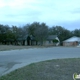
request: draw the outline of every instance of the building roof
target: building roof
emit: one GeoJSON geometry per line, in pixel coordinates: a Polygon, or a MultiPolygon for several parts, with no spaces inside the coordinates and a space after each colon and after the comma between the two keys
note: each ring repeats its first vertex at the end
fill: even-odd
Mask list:
{"type": "Polygon", "coordinates": [[[47,39],[50,40],[52,40],[56,38],[58,36],[56,35],[49,35],[47,39]]]}
{"type": "Polygon", "coordinates": [[[27,37],[30,35],[24,35],[26,36],[22,37],[23,40],[27,40],[27,37]]]}
{"type": "Polygon", "coordinates": [[[74,36],[62,42],[72,42],[76,41],[80,42],[80,37],[74,36]]]}
{"type": "MultiPolygon", "coordinates": [[[[35,40],[35,36],[34,38],[31,34],[30,36],[28,35],[27,35],[23,37],[20,37],[16,40],[18,41],[27,40],[28,36],[29,36],[31,40],[35,40]]],[[[47,39],[48,40],[52,40],[56,38],[58,36],[56,35],[49,35],[47,39]]]]}
{"type": "Polygon", "coordinates": [[[29,36],[31,40],[34,40],[34,37],[32,35],[28,36],[30,35],[27,35],[23,36],[22,38],[22,36],[17,39],[19,41],[27,40],[27,39],[29,36]]]}

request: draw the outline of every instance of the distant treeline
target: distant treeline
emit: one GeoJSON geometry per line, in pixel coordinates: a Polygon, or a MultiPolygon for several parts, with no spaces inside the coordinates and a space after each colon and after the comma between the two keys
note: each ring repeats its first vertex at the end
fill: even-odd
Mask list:
{"type": "Polygon", "coordinates": [[[20,37],[22,37],[28,35],[34,36],[37,41],[41,41],[42,39],[42,41],[46,39],[48,35],[57,35],[59,37],[61,44],[63,40],[64,42],[64,40],[73,36],[77,36],[80,37],[80,29],[76,29],[72,31],[69,30],[64,28],[65,27],[59,26],[54,26],[50,27],[47,25],[46,24],[46,23],[33,22],[32,24],[27,24],[23,26],[19,27],[18,26],[14,26],[10,27],[9,25],[4,25],[0,24],[0,42],[6,41],[9,40],[15,40],[19,38],[20,37]]]}

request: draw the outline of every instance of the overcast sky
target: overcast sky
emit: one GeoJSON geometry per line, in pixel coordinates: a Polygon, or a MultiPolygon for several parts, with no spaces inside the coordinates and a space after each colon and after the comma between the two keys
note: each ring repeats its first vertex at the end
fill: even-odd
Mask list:
{"type": "Polygon", "coordinates": [[[35,22],[35,21],[40,22],[45,22],[48,26],[53,27],[51,26],[59,25],[71,30],[75,29],[75,28],[79,29],[80,27],[80,0],[0,0],[0,24],[16,25],[20,26],[21,25],[26,25],[24,24],[35,22]]]}

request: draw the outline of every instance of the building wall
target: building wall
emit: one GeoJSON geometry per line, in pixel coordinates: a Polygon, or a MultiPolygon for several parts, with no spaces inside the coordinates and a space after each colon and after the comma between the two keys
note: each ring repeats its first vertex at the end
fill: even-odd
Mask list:
{"type": "Polygon", "coordinates": [[[42,44],[44,45],[51,46],[59,46],[59,42],[57,43],[53,43],[52,39],[51,41],[46,41],[42,44]]]}
{"type": "Polygon", "coordinates": [[[74,42],[63,42],[63,46],[77,46],[78,44],[78,42],[76,41],[74,42]]]}
{"type": "Polygon", "coordinates": [[[43,44],[44,45],[48,45],[46,46],[50,45],[53,45],[53,43],[50,39],[50,41],[46,40],[48,41],[44,41],[43,44]]]}
{"type": "Polygon", "coordinates": [[[32,41],[31,45],[32,43],[32,45],[36,45],[36,41],[32,41]]]}
{"type": "Polygon", "coordinates": [[[51,45],[55,46],[59,46],[60,43],[60,41],[58,37],[54,38],[57,39],[59,42],[57,43],[53,43],[53,40],[47,40],[43,42],[43,45],[48,45],[46,46],[50,45],[51,47],[51,45]]]}
{"type": "Polygon", "coordinates": [[[27,46],[27,40],[25,40],[25,46],[27,46]]]}

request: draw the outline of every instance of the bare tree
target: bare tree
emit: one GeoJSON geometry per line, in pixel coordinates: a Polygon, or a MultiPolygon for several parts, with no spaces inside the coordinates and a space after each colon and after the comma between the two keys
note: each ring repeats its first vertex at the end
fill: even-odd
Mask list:
{"type": "Polygon", "coordinates": [[[40,26],[37,27],[34,34],[35,34],[35,39],[40,42],[41,45],[43,45],[43,40],[44,42],[47,38],[48,34],[48,27],[45,23],[41,23],[40,26]]]}

